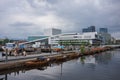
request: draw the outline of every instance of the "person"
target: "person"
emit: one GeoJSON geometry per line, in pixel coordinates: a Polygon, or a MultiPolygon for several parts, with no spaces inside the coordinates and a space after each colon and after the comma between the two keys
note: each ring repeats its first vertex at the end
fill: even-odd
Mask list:
{"type": "Polygon", "coordinates": [[[17,56],[17,51],[15,49],[14,54],[14,56],[17,56]]]}
{"type": "Polygon", "coordinates": [[[26,51],[23,51],[23,55],[26,56],[26,51]]]}
{"type": "Polygon", "coordinates": [[[11,56],[12,52],[10,49],[9,55],[11,56]]]}
{"type": "Polygon", "coordinates": [[[2,52],[2,57],[5,56],[5,52],[2,52]]]}

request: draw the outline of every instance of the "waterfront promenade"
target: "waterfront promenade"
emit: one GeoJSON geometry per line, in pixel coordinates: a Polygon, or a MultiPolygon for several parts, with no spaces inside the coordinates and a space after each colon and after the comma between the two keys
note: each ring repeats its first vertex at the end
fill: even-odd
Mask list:
{"type": "MultiPolygon", "coordinates": [[[[36,54],[32,54],[24,56],[23,55],[21,56],[8,56],[7,63],[15,62],[22,61],[32,60],[38,58],[36,57],[45,56],[50,56],[48,57],[53,56],[58,56],[58,53],[60,56],[60,52],[54,52],[50,53],[44,53],[36,54]]],[[[4,56],[2,57],[1,55],[0,60],[0,64],[6,64],[6,56],[4,56]]],[[[63,53],[66,53],[71,52],[71,51],[64,51],[63,53]]],[[[73,52],[74,52],[76,51],[72,51],[73,52]]],[[[0,52],[0,54],[1,54],[1,53],[0,52]]]]}
{"type": "MultiPolygon", "coordinates": [[[[38,58],[36,57],[45,56],[50,56],[48,57],[52,56],[56,56],[60,55],[61,52],[54,52],[50,53],[46,53],[32,54],[24,56],[23,55],[21,56],[22,55],[18,56],[8,56],[7,63],[15,62],[22,61],[32,60],[38,58]]],[[[6,56],[2,56],[4,57],[0,56],[0,64],[5,64],[6,62],[6,56]]],[[[100,46],[103,47],[109,46],[112,47],[120,47],[120,45],[103,45],[105,46],[100,46]]],[[[63,51],[63,53],[76,52],[76,50],[72,51],[63,51]]],[[[1,53],[0,52],[0,54],[1,54],[1,53]]]]}
{"type": "MultiPolygon", "coordinates": [[[[54,52],[52,53],[44,53],[38,54],[34,54],[23,56],[8,56],[8,62],[22,61],[25,60],[35,59],[40,56],[53,56],[59,54],[59,53],[54,52]]],[[[0,57],[0,64],[1,64],[5,63],[6,59],[6,56],[2,56],[4,57],[0,57]]]]}
{"type": "Polygon", "coordinates": [[[2,60],[1,58],[0,66],[0,70],[3,71],[12,69],[17,68],[23,68],[23,67],[25,68],[39,65],[44,66],[48,64],[48,63],[52,63],[59,62],[64,61],[62,62],[69,60],[84,56],[88,55],[99,54],[99,53],[115,49],[120,48],[120,46],[116,47],[112,47],[108,46],[109,47],[105,46],[107,47],[99,47],[93,48],[89,51],[82,52],[82,53],[80,52],[79,54],[77,51],[77,53],[73,51],[71,52],[66,51],[68,52],[62,52],[62,54],[60,53],[51,53],[53,54],[49,53],[40,54],[36,55],[38,54],[34,55],[21,56],[15,57],[17,56],[12,57],[8,57],[8,61],[5,60],[5,58],[4,56],[2,60]],[[46,56],[46,58],[39,58],[39,60],[36,59],[41,56],[46,56]]]}

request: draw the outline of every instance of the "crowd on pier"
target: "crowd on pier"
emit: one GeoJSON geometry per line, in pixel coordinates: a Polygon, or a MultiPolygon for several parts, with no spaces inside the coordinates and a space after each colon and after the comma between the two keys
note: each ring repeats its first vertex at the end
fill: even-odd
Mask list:
{"type": "Polygon", "coordinates": [[[9,56],[22,56],[20,55],[26,56],[27,54],[25,50],[24,51],[24,47],[23,49],[16,48],[9,50],[11,49],[7,49],[5,47],[3,53],[2,51],[2,56],[5,56],[7,54],[9,56]]]}

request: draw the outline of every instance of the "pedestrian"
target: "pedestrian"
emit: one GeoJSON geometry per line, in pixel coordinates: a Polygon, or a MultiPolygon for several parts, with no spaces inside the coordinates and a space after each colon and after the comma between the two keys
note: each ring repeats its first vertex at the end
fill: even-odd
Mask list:
{"type": "Polygon", "coordinates": [[[15,49],[14,54],[14,56],[17,56],[17,51],[15,49]]]}
{"type": "Polygon", "coordinates": [[[2,57],[5,56],[5,52],[2,52],[2,57]]]}
{"type": "Polygon", "coordinates": [[[23,55],[26,56],[27,55],[26,52],[27,51],[23,51],[23,55]]]}
{"type": "Polygon", "coordinates": [[[12,52],[10,49],[9,56],[11,56],[12,52]]]}

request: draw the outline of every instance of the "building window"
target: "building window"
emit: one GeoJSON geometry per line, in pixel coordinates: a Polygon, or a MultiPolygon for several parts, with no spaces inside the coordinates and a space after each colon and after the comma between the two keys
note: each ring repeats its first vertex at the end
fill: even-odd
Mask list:
{"type": "Polygon", "coordinates": [[[51,37],[51,39],[54,39],[54,37],[51,37]]]}
{"type": "Polygon", "coordinates": [[[74,38],[78,38],[78,36],[74,36],[74,38]]]}
{"type": "Polygon", "coordinates": [[[82,38],[82,36],[79,36],[79,38],[82,38]]]}
{"type": "Polygon", "coordinates": [[[91,36],[84,36],[84,38],[91,38],[91,36]]]}
{"type": "Polygon", "coordinates": [[[95,38],[98,38],[98,35],[95,34],[95,38]]]}

